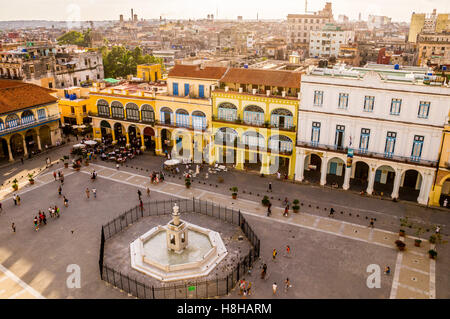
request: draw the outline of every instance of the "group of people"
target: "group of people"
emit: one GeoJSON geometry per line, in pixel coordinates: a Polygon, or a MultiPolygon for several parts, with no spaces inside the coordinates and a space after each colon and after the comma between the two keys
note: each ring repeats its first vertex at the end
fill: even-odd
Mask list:
{"type": "Polygon", "coordinates": [[[245,297],[245,296],[250,295],[252,283],[251,282],[247,282],[244,277],[244,279],[240,280],[239,286],[240,292],[239,294],[245,297]]]}
{"type": "MultiPolygon", "coordinates": [[[[34,218],[34,223],[35,231],[39,231],[40,224],[41,225],[46,225],[47,223],[47,216],[46,216],[44,211],[39,210],[38,214],[34,218]]],[[[51,218],[59,218],[60,216],[60,208],[55,205],[55,207],[51,206],[48,208],[48,212],[51,218]]],[[[15,225],[13,225],[13,232],[15,232],[15,225]]]]}
{"type": "Polygon", "coordinates": [[[164,181],[164,175],[161,171],[157,172],[153,171],[150,175],[150,179],[152,184],[157,184],[164,181]]]}
{"type": "Polygon", "coordinates": [[[58,180],[59,180],[62,186],[64,183],[64,174],[60,169],[58,172],[54,171],[53,174],[53,178],[54,176],[55,181],[58,180]]]}

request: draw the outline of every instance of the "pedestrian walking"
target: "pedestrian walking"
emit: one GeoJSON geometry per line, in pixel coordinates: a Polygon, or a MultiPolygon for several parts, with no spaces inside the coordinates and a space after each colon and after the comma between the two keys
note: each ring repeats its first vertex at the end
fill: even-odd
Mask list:
{"type": "Polygon", "coordinates": [[[265,278],[267,271],[267,265],[264,263],[262,267],[263,269],[261,273],[261,279],[265,279],[265,278]]]}
{"type": "Polygon", "coordinates": [[[277,285],[275,281],[272,286],[273,293],[275,296],[277,289],[277,285]]]}
{"type": "Polygon", "coordinates": [[[57,175],[55,170],[53,173],[54,180],[56,181],[57,179],[57,175]]]}
{"type": "Polygon", "coordinates": [[[245,284],[245,279],[244,279],[240,281],[239,287],[240,291],[240,295],[243,295],[244,294],[245,284]]]}
{"type": "Polygon", "coordinates": [[[246,295],[250,295],[251,287],[252,286],[251,282],[248,282],[246,290],[246,295]]]}
{"type": "Polygon", "coordinates": [[[37,232],[39,229],[39,222],[37,217],[36,215],[34,219],[34,223],[35,231],[37,232]]]}
{"type": "Polygon", "coordinates": [[[146,193],[147,191],[147,196],[150,197],[150,190],[147,186],[147,190],[146,193]]]}
{"type": "Polygon", "coordinates": [[[16,227],[14,222],[13,221],[11,226],[13,233],[16,233],[16,227]]]}
{"type": "Polygon", "coordinates": [[[0,201],[0,212],[1,214],[3,210],[2,206],[2,204],[0,201]]]}
{"type": "Polygon", "coordinates": [[[20,196],[18,194],[16,197],[17,201],[17,205],[20,206],[21,200],[20,196]]]}
{"type": "Polygon", "coordinates": [[[291,250],[290,246],[288,245],[286,245],[286,250],[287,256],[290,256],[291,250]]]}
{"type": "Polygon", "coordinates": [[[334,208],[331,208],[330,210],[329,217],[334,218],[334,212],[335,212],[334,208]]]}
{"type": "Polygon", "coordinates": [[[273,183],[269,182],[269,192],[272,192],[272,184],[273,183]]]}
{"type": "Polygon", "coordinates": [[[59,206],[58,208],[55,204],[55,207],[53,208],[54,214],[57,215],[55,216],[59,218],[60,216],[60,211],[59,206]]]}
{"type": "Polygon", "coordinates": [[[140,200],[139,206],[142,213],[144,210],[143,202],[140,198],[140,200]]]}
{"type": "Polygon", "coordinates": [[[61,184],[58,188],[58,193],[60,198],[62,194],[62,189],[61,184]]]}
{"type": "Polygon", "coordinates": [[[289,278],[286,278],[285,283],[285,292],[286,294],[288,290],[291,286],[292,287],[290,283],[289,278]]]}
{"type": "Polygon", "coordinates": [[[390,268],[391,267],[387,266],[386,265],[384,273],[387,275],[391,274],[390,273],[390,268]]]}
{"type": "Polygon", "coordinates": [[[277,253],[276,249],[273,249],[272,258],[273,256],[273,261],[275,261],[277,253]]]}
{"type": "Polygon", "coordinates": [[[88,188],[86,188],[85,192],[88,199],[90,198],[90,192],[88,188]]]}
{"type": "Polygon", "coordinates": [[[46,217],[45,212],[42,212],[43,217],[43,221],[45,225],[47,224],[47,220],[46,217]]]}
{"type": "Polygon", "coordinates": [[[285,217],[287,217],[288,216],[289,206],[288,204],[285,208],[283,215],[285,217]]]}
{"type": "Polygon", "coordinates": [[[64,183],[64,175],[62,172],[60,178],[61,185],[65,184],[64,183]]]}
{"type": "Polygon", "coordinates": [[[64,201],[64,206],[67,207],[68,207],[68,199],[64,196],[63,195],[64,201]]]}
{"type": "Polygon", "coordinates": [[[439,235],[440,231],[440,227],[438,226],[436,226],[435,233],[437,235],[439,235]]]}
{"type": "Polygon", "coordinates": [[[142,194],[140,190],[138,189],[137,193],[138,195],[139,200],[141,200],[141,196],[142,194]]]}
{"type": "Polygon", "coordinates": [[[21,164],[23,165],[24,164],[24,160],[22,156],[21,158],[21,164]]]}
{"type": "Polygon", "coordinates": [[[370,220],[369,226],[370,228],[374,228],[374,220],[372,217],[370,220]]]}
{"type": "Polygon", "coordinates": [[[448,200],[449,199],[445,198],[443,203],[443,207],[447,207],[448,201],[448,200]]]}
{"type": "Polygon", "coordinates": [[[17,196],[15,193],[13,196],[14,205],[17,206],[17,196]]]}
{"type": "Polygon", "coordinates": [[[119,170],[119,164],[117,162],[116,167],[116,169],[119,170]]]}
{"type": "Polygon", "coordinates": [[[92,190],[94,197],[95,199],[96,197],[96,190],[94,187],[92,190]]]}
{"type": "Polygon", "coordinates": [[[277,171],[277,179],[280,180],[281,179],[281,175],[279,171],[277,171]]]}
{"type": "Polygon", "coordinates": [[[270,216],[272,212],[271,213],[271,209],[272,203],[271,205],[270,201],[267,207],[267,216],[270,216]]]}

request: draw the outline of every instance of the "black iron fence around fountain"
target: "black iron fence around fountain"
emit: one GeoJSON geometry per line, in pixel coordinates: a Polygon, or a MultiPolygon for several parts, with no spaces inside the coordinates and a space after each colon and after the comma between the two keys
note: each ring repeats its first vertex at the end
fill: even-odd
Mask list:
{"type": "Polygon", "coordinates": [[[237,282],[249,272],[260,255],[260,241],[240,211],[206,201],[194,199],[179,199],[145,202],[143,207],[137,206],[125,212],[106,224],[102,226],[99,260],[100,275],[101,279],[122,290],[138,298],[151,299],[169,299],[208,298],[226,295],[234,288],[237,282]],[[210,280],[196,281],[188,281],[182,284],[158,286],[150,286],[117,270],[104,263],[104,246],[106,241],[132,224],[143,218],[151,216],[168,215],[172,213],[172,209],[175,202],[179,207],[179,213],[197,213],[216,218],[240,227],[252,246],[248,254],[241,258],[239,262],[232,268],[226,276],[210,280]]]}

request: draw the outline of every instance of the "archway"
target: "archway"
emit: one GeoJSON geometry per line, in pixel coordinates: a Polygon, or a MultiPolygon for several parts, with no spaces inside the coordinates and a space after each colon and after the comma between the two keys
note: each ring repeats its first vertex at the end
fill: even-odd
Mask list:
{"type": "Polygon", "coordinates": [[[134,125],[130,125],[128,128],[129,141],[130,141],[131,146],[138,148],[141,146],[141,142],[140,133],[139,129],[134,125]]]}
{"type": "Polygon", "coordinates": [[[179,127],[189,127],[190,123],[189,122],[189,114],[186,110],[182,109],[177,109],[176,112],[176,125],[179,127]]]}
{"type": "Polygon", "coordinates": [[[161,141],[162,149],[164,153],[170,153],[172,149],[171,133],[170,130],[166,129],[162,129],[161,132],[161,141]]]}
{"type": "Polygon", "coordinates": [[[196,130],[205,130],[207,126],[206,114],[200,111],[195,111],[193,112],[192,113],[192,125],[195,131],[196,130]]]}
{"type": "Polygon", "coordinates": [[[326,180],[327,184],[332,185],[337,183],[338,187],[342,187],[344,180],[346,163],[342,159],[337,157],[333,157],[328,161],[327,168],[327,173],[326,180]]]}
{"type": "Polygon", "coordinates": [[[47,125],[44,125],[39,128],[39,134],[42,148],[45,149],[45,145],[49,145],[48,146],[52,145],[52,143],[50,129],[47,125]]]}
{"type": "Polygon", "coordinates": [[[265,139],[263,135],[255,131],[250,129],[242,134],[242,143],[246,150],[244,158],[244,168],[248,170],[255,171],[259,172],[261,170],[262,162],[262,154],[259,150],[266,150],[266,143],[265,139]]]}
{"type": "Polygon", "coordinates": [[[162,124],[173,124],[173,113],[171,109],[167,107],[162,107],[160,111],[161,117],[160,115],[161,120],[160,120],[162,124]]]}
{"type": "Polygon", "coordinates": [[[110,109],[109,105],[107,101],[103,99],[101,99],[97,101],[97,109],[99,116],[103,116],[110,117],[110,109]]]}
{"type": "Polygon", "coordinates": [[[35,119],[33,112],[29,110],[25,110],[21,115],[21,123],[23,124],[27,124],[32,123],[36,120],[35,119]]]}
{"type": "Polygon", "coordinates": [[[320,181],[321,170],[322,160],[320,156],[314,153],[310,153],[312,154],[308,154],[305,158],[304,169],[304,179],[312,183],[319,183],[320,181]]]}
{"type": "Polygon", "coordinates": [[[230,121],[235,121],[237,118],[237,108],[234,104],[226,102],[225,103],[221,103],[218,107],[218,118],[219,120],[230,121]]]}
{"type": "Polygon", "coordinates": [[[440,196],[439,201],[440,206],[447,207],[445,208],[450,208],[450,176],[447,176],[444,181],[441,182],[441,192],[440,196]],[[447,200],[447,201],[444,200],[448,199],[447,200]]]}
{"type": "Polygon", "coordinates": [[[151,151],[155,151],[156,146],[155,135],[153,128],[149,127],[145,127],[143,134],[144,134],[144,142],[146,149],[147,150],[151,151]]]}
{"type": "Polygon", "coordinates": [[[1,142],[0,153],[0,161],[7,161],[9,160],[8,143],[6,139],[4,138],[0,138],[1,142]]]}
{"type": "Polygon", "coordinates": [[[379,195],[388,197],[392,194],[394,181],[395,177],[395,170],[390,166],[386,165],[382,165],[376,170],[375,175],[374,188],[373,186],[374,191],[373,195],[379,195]]]}
{"type": "Polygon", "coordinates": [[[125,129],[123,125],[122,124],[117,122],[117,123],[114,124],[114,131],[115,139],[117,140],[117,144],[123,146],[126,144],[126,138],[124,134],[125,133],[125,129]]]}
{"type": "Polygon", "coordinates": [[[154,111],[152,106],[147,104],[143,104],[141,108],[141,118],[144,123],[151,123],[153,124],[155,120],[155,116],[154,111]]]}
{"type": "Polygon", "coordinates": [[[26,148],[27,146],[28,153],[36,152],[38,150],[37,139],[37,134],[35,130],[33,129],[29,129],[25,134],[26,148]]]}
{"type": "Polygon", "coordinates": [[[422,176],[418,171],[413,169],[408,169],[410,170],[405,171],[402,176],[402,180],[400,184],[399,193],[399,199],[405,200],[412,201],[416,202],[419,195],[422,181],[422,176]]]}
{"type": "Polygon", "coordinates": [[[123,119],[124,117],[124,109],[122,103],[121,103],[117,101],[113,101],[111,104],[111,109],[112,117],[115,118],[123,119]]]}
{"type": "Polygon", "coordinates": [[[237,146],[239,139],[239,135],[237,131],[231,128],[227,127],[222,127],[217,130],[214,137],[215,143],[217,145],[222,145],[222,147],[217,147],[216,149],[218,153],[216,159],[222,164],[226,164],[235,165],[237,161],[236,159],[237,155],[236,151],[233,147],[237,146]]]}
{"type": "Polygon", "coordinates": [[[369,169],[370,169],[368,164],[362,161],[357,161],[354,165],[352,173],[352,176],[350,180],[350,189],[357,191],[366,191],[368,184],[369,169]]]}
{"type": "Polygon", "coordinates": [[[288,129],[292,128],[293,124],[293,117],[292,112],[286,109],[282,108],[274,109],[271,113],[271,126],[278,128],[283,128],[288,129]]]}
{"type": "Polygon", "coordinates": [[[24,155],[24,150],[23,139],[22,135],[15,133],[17,134],[12,135],[10,139],[10,145],[13,157],[20,157],[24,155]]]}
{"type": "Polygon", "coordinates": [[[11,128],[19,126],[21,123],[20,124],[20,119],[17,114],[10,114],[6,117],[5,122],[6,129],[7,128],[11,128]]]}
{"type": "Polygon", "coordinates": [[[108,121],[102,120],[100,123],[101,133],[102,137],[104,137],[106,139],[112,139],[111,128],[111,127],[108,121]]]}
{"type": "Polygon", "coordinates": [[[251,125],[255,125],[259,126],[264,124],[264,111],[261,107],[254,105],[249,105],[244,108],[244,118],[243,118],[245,123],[251,125]]]}
{"type": "Polygon", "coordinates": [[[139,108],[137,104],[131,102],[126,104],[126,116],[127,120],[135,121],[139,121],[140,120],[139,113],[139,108]]]}

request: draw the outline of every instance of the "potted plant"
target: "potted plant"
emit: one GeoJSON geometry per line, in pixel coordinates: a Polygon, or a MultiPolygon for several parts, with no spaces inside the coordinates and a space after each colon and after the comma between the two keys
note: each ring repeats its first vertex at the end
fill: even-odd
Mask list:
{"type": "Polygon", "coordinates": [[[431,235],[429,239],[429,241],[431,244],[435,244],[437,240],[437,236],[434,234],[435,235],[431,235]]]}
{"type": "Polygon", "coordinates": [[[267,207],[269,205],[270,201],[268,196],[266,195],[265,195],[262,200],[261,203],[262,201],[263,206],[267,207]]]}
{"type": "Polygon", "coordinates": [[[235,186],[230,189],[232,193],[232,198],[234,199],[238,198],[237,197],[238,188],[235,186]]]}
{"type": "Polygon", "coordinates": [[[399,240],[396,240],[395,243],[397,247],[400,251],[404,251],[406,246],[406,245],[403,241],[399,240]]]}
{"type": "Polygon", "coordinates": [[[33,185],[34,183],[33,174],[29,173],[28,175],[30,184],[33,185]]]}
{"type": "Polygon", "coordinates": [[[13,185],[12,183],[12,189],[13,187],[14,191],[17,191],[18,189],[18,180],[16,178],[12,181],[13,185]]]}
{"type": "Polygon", "coordinates": [[[186,188],[190,188],[191,184],[191,182],[190,178],[185,178],[185,184],[186,188]]]}
{"type": "Polygon", "coordinates": [[[416,230],[415,235],[419,238],[415,239],[415,245],[416,247],[420,247],[420,245],[422,241],[419,237],[420,237],[420,236],[424,231],[425,230],[421,227],[417,227],[416,230]]]}
{"type": "Polygon", "coordinates": [[[85,166],[89,166],[89,161],[86,157],[85,162],[85,166]]]}
{"type": "Polygon", "coordinates": [[[430,258],[432,259],[436,259],[437,255],[437,251],[433,249],[430,249],[428,252],[430,258]]]}
{"type": "Polygon", "coordinates": [[[296,198],[293,202],[293,206],[292,208],[295,213],[298,213],[300,208],[299,204],[299,200],[297,199],[296,198]]]}

